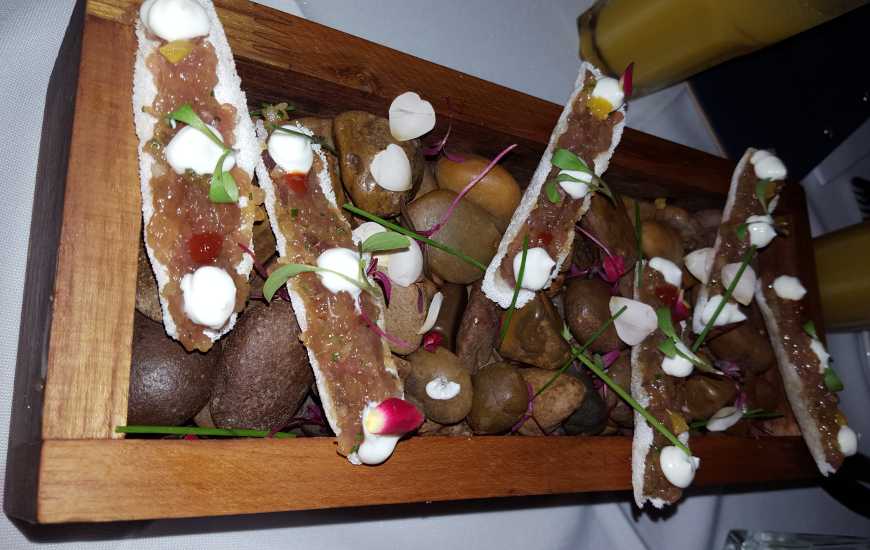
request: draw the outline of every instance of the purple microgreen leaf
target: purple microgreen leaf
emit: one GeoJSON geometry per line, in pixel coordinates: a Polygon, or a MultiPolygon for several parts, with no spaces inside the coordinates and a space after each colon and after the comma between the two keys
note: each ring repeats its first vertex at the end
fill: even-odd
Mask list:
{"type": "Polygon", "coordinates": [[[384,273],[380,271],[373,271],[370,275],[382,288],[385,300],[387,306],[389,306],[390,301],[391,297],[391,281],[389,277],[384,273]]]}
{"type": "Polygon", "coordinates": [[[452,129],[452,123],[450,123],[447,130],[445,134],[441,139],[429,146],[424,147],[422,151],[425,156],[435,156],[439,154],[445,147],[450,134],[452,129]]]}
{"type": "Polygon", "coordinates": [[[589,239],[603,251],[609,257],[614,256],[608,247],[591,233],[578,224],[575,226],[577,230],[589,239]]]}
{"type": "Polygon", "coordinates": [[[417,309],[418,313],[423,313],[425,306],[425,297],[422,289],[419,285],[415,285],[417,292],[417,309]]]}
{"type": "Polygon", "coordinates": [[[447,151],[446,148],[443,151],[444,156],[449,160],[456,163],[463,163],[466,158],[461,155],[447,151]]]}
{"type": "Polygon", "coordinates": [[[365,312],[363,307],[359,309],[359,314],[364,323],[374,332],[389,342],[399,347],[407,349],[414,348],[411,344],[400,338],[393,335],[391,335],[379,327],[375,322],[371,320],[365,312]]]}
{"type": "Polygon", "coordinates": [[[633,74],[634,62],[630,62],[622,75],[619,80],[621,86],[624,94],[625,100],[628,100],[631,96],[633,92],[633,74]]]}
{"type": "Polygon", "coordinates": [[[247,246],[241,242],[237,242],[237,244],[241,249],[245,253],[250,256],[253,262],[254,267],[257,273],[262,279],[266,280],[268,277],[268,273],[264,265],[257,260],[256,256],[252,250],[247,246]]]}
{"type": "Polygon", "coordinates": [[[487,166],[464,187],[451,203],[440,219],[435,225],[424,231],[419,233],[426,237],[432,237],[446,224],[461,199],[480,181],[497,165],[500,160],[517,146],[517,144],[512,144],[499,153],[487,166]]]}
{"type": "Polygon", "coordinates": [[[605,368],[609,368],[620,356],[620,352],[618,349],[614,349],[602,356],[602,362],[605,368]]]}

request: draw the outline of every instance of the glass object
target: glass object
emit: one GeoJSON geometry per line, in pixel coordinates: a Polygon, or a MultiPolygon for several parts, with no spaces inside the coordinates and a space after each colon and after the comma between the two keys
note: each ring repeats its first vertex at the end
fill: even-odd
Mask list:
{"type": "Polygon", "coordinates": [[[775,549],[816,550],[870,550],[870,539],[846,536],[786,533],[758,531],[732,530],[728,535],[723,550],[771,550],[775,549]]]}
{"type": "Polygon", "coordinates": [[[864,4],[868,0],[598,0],[595,5],[579,17],[580,56],[612,76],[619,75],[630,62],[635,62],[634,73],[635,96],[646,94],[682,81],[696,73],[732,58],[772,44],[829,20],[864,4]]]}
{"type": "Polygon", "coordinates": [[[827,330],[846,330],[870,327],[870,276],[868,276],[866,259],[870,246],[870,220],[814,238],[813,243],[823,316],[827,330]]]}

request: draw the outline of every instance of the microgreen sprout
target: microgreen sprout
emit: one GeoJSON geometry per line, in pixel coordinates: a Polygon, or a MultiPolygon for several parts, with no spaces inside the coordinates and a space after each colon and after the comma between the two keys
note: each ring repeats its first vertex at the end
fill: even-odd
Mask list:
{"type": "Polygon", "coordinates": [[[736,228],[736,234],[739,240],[742,241],[746,240],[748,232],[748,224],[744,223],[740,223],[736,228]]]}
{"type": "Polygon", "coordinates": [[[486,271],[486,265],[463,253],[444,244],[412,231],[392,222],[386,220],[359,208],[350,203],[344,203],[343,208],[360,217],[373,221],[386,228],[443,251],[456,257],[483,271],[486,271]]]}
{"type": "Polygon", "coordinates": [[[692,352],[697,352],[712,329],[716,320],[725,306],[732,296],[733,292],[740,280],[748,265],[752,260],[757,250],[756,246],[752,245],[745,253],[740,266],[734,278],[729,285],[726,290],[713,314],[695,341],[691,348],[692,352]]]}
{"type": "Polygon", "coordinates": [[[722,374],[705,360],[693,352],[686,353],[679,348],[678,343],[682,343],[673,326],[672,319],[671,309],[667,307],[661,307],[656,310],[659,330],[668,338],[660,342],[658,348],[663,354],[672,359],[677,356],[681,357],[689,362],[701,371],[714,374],[722,374]]]}
{"type": "Polygon", "coordinates": [[[433,237],[447,222],[463,197],[493,169],[504,156],[517,147],[517,144],[512,144],[503,150],[477,175],[460,191],[442,215],[438,222],[427,230],[419,232],[426,237],[433,237]]]}
{"type": "Polygon", "coordinates": [[[505,315],[504,321],[502,325],[499,337],[499,342],[503,343],[508,331],[509,326],[517,301],[525,271],[529,242],[528,234],[525,234],[523,241],[520,265],[516,280],[513,294],[510,305],[505,315]]]}
{"type": "MultiPolygon", "coordinates": [[[[614,195],[605,182],[590,169],[586,162],[574,153],[566,149],[561,148],[555,150],[550,163],[561,170],[576,171],[582,172],[590,175],[593,181],[586,184],[591,190],[600,192],[607,196],[615,206],[616,203],[614,195]]],[[[567,174],[560,174],[554,178],[556,182],[569,181],[587,183],[567,174]]]]}
{"type": "Polygon", "coordinates": [[[213,203],[237,203],[239,196],[238,187],[232,175],[223,169],[225,160],[232,151],[219,138],[200,118],[194,111],[190,104],[185,103],[169,114],[168,119],[173,122],[177,121],[185,123],[199,131],[221,148],[223,152],[216,164],[210,181],[209,198],[213,203]]]}
{"type": "Polygon", "coordinates": [[[769,213],[769,209],[767,201],[767,195],[768,187],[773,181],[765,177],[765,179],[759,179],[756,184],[755,189],[755,194],[765,213],[769,213]]]}
{"type": "Polygon", "coordinates": [[[276,432],[265,430],[209,428],[199,427],[163,426],[127,425],[129,426],[118,426],[114,429],[116,433],[132,434],[148,434],[209,436],[228,437],[244,437],[265,438],[270,437],[278,439],[291,438],[297,437],[294,433],[280,432],[276,432]]]}
{"type": "Polygon", "coordinates": [[[271,300],[280,287],[284,285],[288,280],[302,273],[310,272],[321,273],[330,273],[338,276],[344,279],[365,291],[370,292],[375,289],[363,278],[355,279],[337,271],[326,268],[304,264],[289,263],[291,264],[285,264],[273,271],[263,285],[263,294],[267,301],[271,300]]]}
{"type": "Polygon", "coordinates": [[[828,390],[832,392],[839,392],[843,390],[844,386],[841,380],[835,370],[831,367],[827,367],[824,372],[823,379],[825,385],[828,390]]]}

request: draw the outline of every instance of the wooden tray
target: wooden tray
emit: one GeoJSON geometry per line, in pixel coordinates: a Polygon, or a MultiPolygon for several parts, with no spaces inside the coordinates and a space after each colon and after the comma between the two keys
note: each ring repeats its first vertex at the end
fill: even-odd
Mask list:
{"type": "MultiPolygon", "coordinates": [[[[41,148],[18,356],[4,508],[9,516],[40,523],[182,517],[508,496],[630,489],[630,438],[615,437],[525,437],[417,438],[401,443],[394,457],[378,468],[354,467],[336,454],[332,439],[264,440],[123,440],[113,430],[126,420],[140,206],[130,94],[134,46],[130,0],[79,1],[50,81],[41,148]]],[[[239,0],[220,3],[220,10],[250,102],[290,100],[301,113],[332,115],[352,108],[384,113],[393,96],[412,88],[431,100],[439,116],[438,135],[453,121],[452,145],[492,156],[511,142],[520,144],[504,163],[521,182],[530,178],[561,107],[270,9],[239,0]]],[[[733,166],[731,162],[628,129],[607,173],[610,184],[626,194],[649,198],[664,196],[688,207],[722,206],[733,166]]],[[[818,474],[802,441],[794,437],[750,439],[710,435],[692,440],[702,463],[695,486],[810,480],[818,474]]],[[[800,185],[789,185],[779,208],[790,216],[792,235],[766,254],[780,254],[798,263],[812,309],[817,313],[818,298],[805,204],[800,185]]]]}

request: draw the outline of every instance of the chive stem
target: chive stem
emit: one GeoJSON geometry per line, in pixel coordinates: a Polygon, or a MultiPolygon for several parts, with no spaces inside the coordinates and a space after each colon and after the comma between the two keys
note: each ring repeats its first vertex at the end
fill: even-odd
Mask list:
{"type": "MultiPolygon", "coordinates": [[[[617,312],[601,325],[579,349],[576,353],[584,353],[588,347],[598,339],[603,333],[628,307],[623,305],[617,312]]],[[[532,400],[544,392],[547,389],[568,369],[575,359],[573,353],[567,362],[563,364],[553,377],[540,389],[533,395],[532,400]]]]}
{"type": "Polygon", "coordinates": [[[752,260],[757,250],[756,246],[752,245],[744,255],[740,266],[734,278],[727,288],[719,304],[708,322],[693,344],[691,350],[696,353],[712,329],[716,320],[727,303],[730,299],[747,266],[752,260]]]}
{"type": "Polygon", "coordinates": [[[350,203],[344,203],[343,208],[359,216],[374,222],[382,226],[441,250],[458,258],[476,267],[482,271],[486,271],[487,266],[465,254],[446,245],[440,242],[430,239],[396,224],[379,217],[364,210],[358,208],[350,203]]]}
{"type": "Polygon", "coordinates": [[[647,409],[642,406],[628,393],[615,382],[604,370],[600,368],[583,353],[578,350],[572,350],[573,355],[582,362],[591,370],[603,381],[620,397],[646,419],[648,423],[652,426],[678,448],[684,451],[688,456],[692,456],[690,449],[685,445],[663,424],[650,413],[647,409]]]}
{"type": "Polygon", "coordinates": [[[130,425],[126,426],[118,426],[114,429],[116,433],[132,434],[155,434],[178,435],[213,436],[228,437],[255,437],[265,438],[270,436],[279,439],[293,438],[297,435],[286,432],[277,432],[273,433],[269,431],[248,429],[229,429],[194,427],[164,426],[155,426],[130,425]]]}
{"type": "Polygon", "coordinates": [[[520,266],[518,275],[516,281],[511,303],[508,309],[500,331],[499,340],[499,344],[503,343],[507,333],[517,301],[525,271],[526,260],[528,251],[529,240],[528,233],[524,237],[522,249],[520,266]]]}

